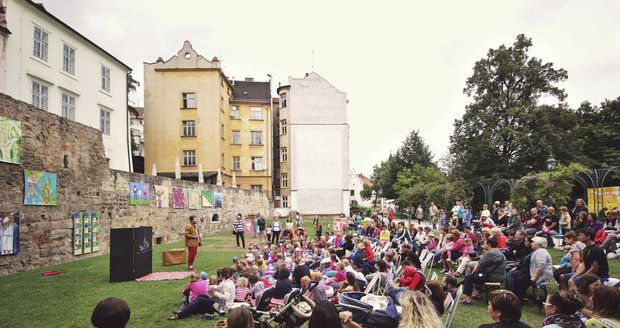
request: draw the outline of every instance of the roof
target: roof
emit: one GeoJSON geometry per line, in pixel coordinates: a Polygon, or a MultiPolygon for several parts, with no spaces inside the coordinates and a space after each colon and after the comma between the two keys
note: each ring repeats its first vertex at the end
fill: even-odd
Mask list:
{"type": "Polygon", "coordinates": [[[361,180],[363,185],[368,185],[366,186],[372,187],[373,185],[372,181],[366,177],[362,174],[361,173],[357,175],[360,180],[361,180]]]}
{"type": "Polygon", "coordinates": [[[49,17],[70,31],[74,33],[85,41],[101,51],[122,65],[128,69],[128,71],[132,71],[131,67],[130,67],[115,57],[95,43],[87,38],[83,35],[68,25],[58,18],[47,11],[42,4],[36,3],[30,0],[23,0],[27,3],[40,12],[49,17]]]}
{"type": "Polygon", "coordinates": [[[144,116],[144,107],[135,107],[135,109],[139,116],[144,116]]]}
{"type": "Polygon", "coordinates": [[[247,102],[264,103],[269,104],[271,100],[270,82],[244,81],[233,81],[233,92],[231,100],[233,102],[247,102]]]}

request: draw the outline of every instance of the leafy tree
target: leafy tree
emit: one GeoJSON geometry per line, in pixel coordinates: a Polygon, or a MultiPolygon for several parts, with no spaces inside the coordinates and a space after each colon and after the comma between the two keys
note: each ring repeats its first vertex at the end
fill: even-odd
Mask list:
{"type": "Polygon", "coordinates": [[[620,97],[613,100],[606,100],[598,107],[586,102],[582,103],[577,111],[579,118],[575,121],[576,131],[576,138],[582,141],[583,162],[594,168],[620,165],[620,97]]]}
{"type": "MultiPolygon", "coordinates": [[[[501,45],[498,49],[489,49],[486,57],[475,63],[473,74],[467,79],[464,93],[473,98],[473,102],[467,105],[463,118],[454,122],[454,133],[451,137],[450,153],[455,163],[454,173],[470,181],[480,177],[498,175],[506,177],[519,177],[529,171],[542,168],[545,157],[532,159],[540,154],[528,153],[530,148],[538,146],[539,141],[533,139],[531,125],[537,118],[539,108],[538,102],[541,97],[555,98],[562,104],[566,96],[565,91],[555,85],[567,79],[567,72],[562,69],[555,69],[552,63],[543,63],[540,59],[527,55],[532,44],[532,40],[520,34],[512,46],[501,45]]],[[[562,131],[550,131],[561,135],[562,131]]]]}
{"type": "Polygon", "coordinates": [[[412,130],[397,152],[395,158],[400,167],[412,167],[417,164],[420,164],[426,166],[434,165],[432,161],[433,154],[420,136],[418,130],[412,130]]]}
{"type": "Polygon", "coordinates": [[[396,160],[394,156],[390,155],[387,161],[384,161],[373,167],[373,173],[371,177],[373,184],[373,188],[379,197],[383,197],[389,199],[395,199],[399,197],[394,190],[393,187],[397,180],[398,173],[402,168],[396,160]]]}
{"type": "MultiPolygon", "coordinates": [[[[127,95],[128,95],[137,91],[137,87],[141,85],[140,84],[139,81],[135,80],[131,74],[132,73],[127,73],[127,95]]],[[[128,102],[127,107],[128,113],[138,116],[138,112],[134,106],[131,106],[128,102]]]]}
{"type": "Polygon", "coordinates": [[[363,187],[362,191],[360,191],[360,196],[363,200],[367,200],[371,199],[373,190],[373,188],[368,185],[364,184],[363,187]]]}
{"type": "Polygon", "coordinates": [[[411,168],[404,168],[398,175],[398,180],[394,188],[399,196],[396,202],[399,206],[406,207],[416,207],[421,204],[426,209],[430,204],[430,202],[434,202],[438,205],[445,207],[456,199],[463,199],[462,188],[455,188],[454,182],[450,182],[442,171],[434,165],[426,166],[420,164],[416,164],[411,168]]]}

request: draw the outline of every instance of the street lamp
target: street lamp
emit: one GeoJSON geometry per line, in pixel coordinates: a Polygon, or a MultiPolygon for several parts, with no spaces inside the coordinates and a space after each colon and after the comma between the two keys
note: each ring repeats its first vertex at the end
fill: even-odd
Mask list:
{"type": "Polygon", "coordinates": [[[548,171],[549,171],[548,193],[548,201],[550,207],[551,205],[551,197],[552,177],[552,172],[555,168],[557,162],[554,158],[552,154],[551,154],[547,160],[546,162],[548,171]]]}

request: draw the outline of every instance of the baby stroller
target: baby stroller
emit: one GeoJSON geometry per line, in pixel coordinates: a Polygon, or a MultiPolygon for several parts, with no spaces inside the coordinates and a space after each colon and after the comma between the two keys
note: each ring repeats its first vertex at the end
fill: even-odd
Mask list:
{"type": "Polygon", "coordinates": [[[353,315],[353,320],[366,328],[390,328],[397,327],[399,322],[399,316],[395,306],[391,299],[388,298],[388,307],[385,309],[374,310],[372,305],[361,301],[362,297],[366,296],[366,293],[360,292],[346,292],[341,295],[339,304],[342,310],[350,311],[353,315]]]}
{"type": "Polygon", "coordinates": [[[303,289],[296,289],[287,294],[284,298],[283,303],[279,308],[270,310],[270,305],[272,297],[275,288],[270,288],[264,291],[262,295],[256,300],[256,308],[252,309],[255,326],[259,328],[287,328],[298,327],[304,324],[310,316],[311,312],[302,315],[297,307],[300,302],[303,301],[303,295],[309,290],[317,286],[317,282],[311,281],[303,289]]]}

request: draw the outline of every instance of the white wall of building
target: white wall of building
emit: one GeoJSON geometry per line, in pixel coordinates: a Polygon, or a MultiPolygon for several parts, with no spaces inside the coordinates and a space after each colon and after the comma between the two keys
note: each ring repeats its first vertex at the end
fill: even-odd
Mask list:
{"type": "Polygon", "coordinates": [[[363,189],[363,182],[359,175],[353,171],[351,171],[349,181],[349,185],[350,193],[353,192],[353,195],[349,194],[349,201],[356,201],[359,206],[366,207],[372,207],[373,203],[371,199],[363,200],[360,194],[363,189]]]}
{"type": "Polygon", "coordinates": [[[95,128],[100,129],[100,109],[104,108],[110,111],[110,135],[103,135],[106,156],[110,161],[110,168],[119,170],[130,171],[131,167],[128,130],[127,93],[126,88],[128,68],[75,33],[23,0],[8,0],[6,18],[10,34],[5,41],[5,59],[0,62],[0,92],[25,102],[32,103],[32,82],[36,81],[48,86],[48,111],[60,116],[62,112],[62,92],[75,97],[75,121],[95,128]],[[33,55],[35,25],[48,33],[47,62],[33,55]],[[75,49],[75,73],[71,74],[63,71],[63,47],[64,43],[75,49]],[[101,89],[101,65],[110,69],[110,92],[101,89]]]}

